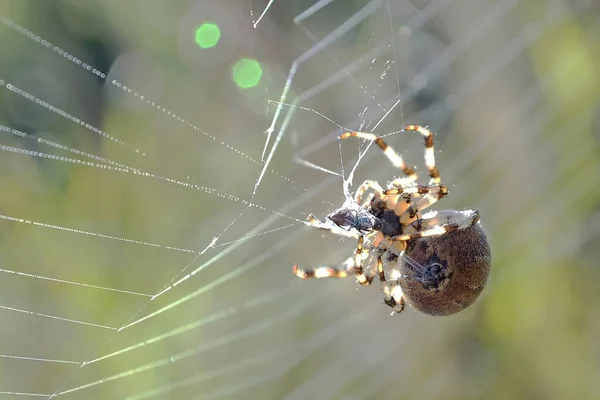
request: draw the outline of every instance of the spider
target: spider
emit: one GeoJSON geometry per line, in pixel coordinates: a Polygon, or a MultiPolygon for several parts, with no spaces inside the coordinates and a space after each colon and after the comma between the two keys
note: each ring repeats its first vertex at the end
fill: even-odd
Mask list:
{"type": "Polygon", "coordinates": [[[392,314],[402,312],[407,304],[420,311],[432,315],[449,315],[462,310],[474,302],[484,288],[491,267],[491,254],[484,231],[481,227],[479,212],[474,210],[423,211],[447,195],[449,190],[443,185],[435,162],[432,132],[424,126],[408,125],[402,131],[415,131],[425,137],[425,162],[430,178],[429,184],[418,183],[416,171],[407,165],[399,154],[380,137],[370,133],[358,132],[347,132],[341,135],[340,139],[356,137],[375,142],[391,163],[402,171],[405,176],[393,179],[384,190],[377,181],[367,180],[360,185],[352,197],[349,190],[354,170],[344,182],[344,194],[346,199],[343,205],[326,216],[325,223],[310,214],[307,225],[336,234],[357,239],[358,243],[353,255],[344,262],[341,267],[321,266],[314,268],[294,266],[293,271],[296,276],[303,279],[332,277],[341,278],[354,275],[358,283],[367,287],[378,275],[384,294],[384,303],[392,308],[392,314]]]}

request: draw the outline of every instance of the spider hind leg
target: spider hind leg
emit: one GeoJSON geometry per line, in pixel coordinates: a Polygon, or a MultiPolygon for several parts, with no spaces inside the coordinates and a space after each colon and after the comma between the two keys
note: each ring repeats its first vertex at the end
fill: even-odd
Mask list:
{"type": "Polygon", "coordinates": [[[392,282],[382,281],[382,289],[384,293],[384,303],[392,309],[392,314],[398,314],[405,309],[406,302],[405,297],[400,286],[399,282],[397,280],[392,282]]]}
{"type": "Polygon", "coordinates": [[[329,277],[338,278],[344,278],[351,275],[356,276],[357,282],[364,286],[370,285],[375,277],[374,273],[370,272],[371,268],[366,268],[367,272],[363,268],[363,264],[370,254],[363,246],[364,237],[360,235],[354,255],[346,260],[341,267],[321,266],[313,268],[308,267],[302,268],[297,265],[293,265],[293,274],[302,279],[325,278],[329,277]]]}

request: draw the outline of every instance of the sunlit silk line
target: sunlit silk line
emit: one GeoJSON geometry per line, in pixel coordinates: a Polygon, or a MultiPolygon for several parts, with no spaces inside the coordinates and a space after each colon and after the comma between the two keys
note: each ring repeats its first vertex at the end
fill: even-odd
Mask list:
{"type": "Polygon", "coordinates": [[[49,398],[52,394],[36,393],[14,392],[10,391],[0,391],[0,395],[20,396],[35,397],[44,397],[49,398]]]}
{"type": "Polygon", "coordinates": [[[320,10],[325,7],[329,4],[335,0],[321,0],[316,3],[294,18],[293,21],[295,24],[299,24],[304,20],[308,18],[313,15],[320,10]]]}
{"type": "MultiPolygon", "coordinates": [[[[210,283],[206,284],[192,292],[145,316],[123,325],[118,331],[122,331],[165,312],[189,301],[223,284],[260,265],[270,258],[272,254],[286,247],[296,239],[303,231],[298,231],[284,238],[276,243],[273,247],[229,272],[216,279],[210,283]]],[[[153,299],[158,297],[192,277],[205,268],[210,263],[215,262],[212,260],[221,258],[230,251],[230,249],[239,246],[239,243],[235,243],[228,248],[220,252],[210,260],[169,286],[153,297],[153,299]]]]}
{"type": "MultiPolygon", "coordinates": [[[[358,323],[364,323],[366,317],[373,314],[374,307],[366,307],[357,312],[331,323],[325,330],[318,332],[307,338],[301,341],[287,351],[284,358],[285,362],[274,366],[272,371],[267,372],[261,377],[253,377],[246,381],[240,382],[237,380],[229,386],[221,387],[215,392],[202,396],[203,400],[228,396],[227,398],[243,398],[243,396],[230,397],[235,393],[272,381],[288,373],[293,368],[332,341],[338,341],[342,338],[349,338],[348,334],[358,323]]],[[[349,339],[351,343],[353,339],[349,339]]]]}
{"type": "MultiPolygon", "coordinates": [[[[300,110],[309,111],[314,113],[328,122],[334,125],[343,130],[351,130],[341,125],[331,118],[315,109],[303,106],[297,105],[295,108],[300,110]]],[[[282,104],[282,106],[291,107],[294,105],[288,103],[279,103],[273,100],[268,100],[268,103],[277,104],[282,104]]],[[[294,135],[292,140],[296,140],[297,135],[294,135]]],[[[351,66],[346,66],[346,68],[351,68],[351,66]]],[[[352,71],[353,71],[357,68],[353,68],[352,71]]]]}
{"type": "MultiPolygon", "coordinates": [[[[57,225],[49,224],[0,214],[0,219],[15,222],[26,224],[30,224],[34,226],[47,228],[62,231],[95,237],[128,243],[169,250],[187,253],[192,253],[197,254],[197,251],[152,243],[115,236],[91,232],[57,225]]],[[[136,294],[142,296],[149,296],[145,294],[131,292],[131,294],[136,294]]],[[[63,281],[63,283],[77,284],[75,282],[63,281]]],[[[115,289],[103,288],[107,290],[120,291],[115,289]]],[[[55,280],[51,278],[39,278],[42,279],[55,280]]],[[[95,287],[91,285],[81,285],[86,286],[95,287]]],[[[1,272],[5,272],[5,270],[0,269],[1,272]]],[[[1,150],[4,146],[0,146],[1,150]]]]}
{"type": "MultiPolygon", "coordinates": [[[[152,297],[152,295],[125,290],[95,285],[79,282],[49,277],[36,274],[27,273],[16,271],[4,269],[0,268],[0,273],[4,273],[30,278],[54,282],[64,284],[66,284],[83,287],[126,294],[147,297],[152,297]]],[[[7,219],[3,217],[5,216],[0,215],[0,219],[7,219]]]]}
{"type": "MultiPolygon", "coordinates": [[[[140,176],[155,179],[200,191],[226,199],[247,206],[247,208],[256,208],[274,214],[278,215],[299,223],[306,224],[306,222],[274,210],[270,210],[265,207],[258,204],[241,198],[237,196],[221,192],[209,187],[181,181],[142,171],[128,168],[123,168],[102,164],[98,164],[78,159],[58,156],[51,154],[23,149],[10,146],[0,145],[0,151],[5,151],[23,155],[38,157],[90,167],[119,172],[129,173],[140,176]]],[[[167,246],[162,246],[168,249],[192,253],[199,253],[193,250],[167,246]]],[[[160,247],[160,245],[151,244],[156,247],[160,247]]],[[[146,242],[139,242],[143,244],[146,242]]]]}
{"type": "Polygon", "coordinates": [[[213,246],[210,247],[216,248],[226,246],[240,241],[244,241],[252,239],[261,236],[273,233],[279,231],[297,226],[297,224],[290,224],[276,228],[271,229],[255,234],[247,236],[242,237],[237,239],[226,242],[219,243],[217,246],[213,242],[213,246]]]}
{"type": "Polygon", "coordinates": [[[58,54],[68,60],[97,76],[103,79],[106,79],[106,74],[92,67],[90,64],[86,63],[55,45],[37,35],[7,18],[3,16],[0,16],[0,22],[23,35],[58,54]]]}
{"type": "MultiPolygon", "coordinates": [[[[68,60],[97,76],[105,80],[107,75],[60,48],[45,40],[27,29],[0,15],[0,22],[12,29],[28,38],[53,51],[68,60]]],[[[216,137],[199,128],[158,103],[148,99],[142,94],[131,89],[131,88],[116,80],[112,80],[111,84],[121,89],[125,92],[144,102],[154,108],[177,120],[192,129],[203,134],[213,140],[218,141],[216,137]]],[[[221,141],[221,144],[238,155],[243,157],[260,166],[261,163],[238,149],[221,141]]],[[[289,178],[271,169],[270,168],[269,172],[288,182],[294,190],[298,191],[293,181],[289,178]]],[[[91,129],[100,130],[90,125],[91,129]]],[[[5,84],[0,79],[0,85],[5,84]]]]}
{"type": "Polygon", "coordinates": [[[0,131],[35,142],[59,149],[64,151],[68,151],[75,154],[103,163],[126,169],[135,169],[122,164],[118,163],[114,161],[98,156],[73,148],[40,137],[36,137],[28,134],[24,132],[0,124],[0,131]]]}
{"type": "Polygon", "coordinates": [[[75,123],[96,134],[101,136],[106,139],[119,145],[124,147],[137,154],[146,155],[138,149],[130,146],[116,137],[114,137],[100,129],[96,128],[92,125],[64,111],[15,86],[1,79],[0,80],[0,86],[6,87],[6,89],[20,96],[25,98],[38,105],[75,123]]]}
{"type": "Polygon", "coordinates": [[[0,354],[0,358],[31,361],[50,363],[67,364],[72,364],[81,365],[82,363],[78,361],[74,361],[57,359],[51,359],[35,357],[19,356],[12,355],[0,354]]]}
{"type": "Polygon", "coordinates": [[[257,20],[253,23],[253,27],[256,29],[259,23],[266,14],[267,12],[270,8],[274,1],[275,0],[270,0],[261,14],[257,20]]]}
{"type": "Polygon", "coordinates": [[[341,176],[341,174],[337,172],[332,171],[309,161],[298,157],[294,157],[293,160],[296,163],[315,170],[327,173],[333,175],[337,176],[341,176]]]}
{"type": "MultiPolygon", "coordinates": [[[[311,343],[311,337],[293,343],[285,345],[282,348],[278,348],[274,351],[265,352],[258,357],[254,357],[238,362],[214,369],[207,373],[205,372],[178,382],[174,384],[164,385],[132,397],[128,397],[129,400],[139,400],[154,396],[158,394],[163,394],[183,387],[197,384],[208,379],[212,378],[236,371],[244,367],[249,367],[255,364],[263,364],[267,362],[276,360],[284,362],[288,370],[292,368],[296,365],[303,359],[307,358],[309,354],[303,351],[311,343]],[[218,375],[214,373],[218,371],[218,375]]],[[[316,343],[316,347],[323,345],[329,340],[335,340],[337,337],[327,336],[320,336],[321,340],[316,343]]],[[[280,363],[276,366],[279,373],[280,363]]],[[[341,335],[341,329],[339,329],[337,335],[341,335]]],[[[349,319],[354,322],[354,317],[349,319]]],[[[263,368],[254,370],[265,370],[263,368]]],[[[319,337],[319,334],[313,335],[319,337]]],[[[205,398],[203,394],[202,398],[205,398]]]]}
{"type": "Polygon", "coordinates": [[[33,316],[57,320],[61,322],[71,323],[79,325],[89,326],[115,331],[117,330],[117,328],[109,326],[87,322],[48,314],[35,312],[13,307],[5,306],[0,304],[0,310],[10,311],[25,314],[33,316]]]}
{"type": "MultiPolygon", "coordinates": [[[[390,39],[394,57],[394,63],[396,75],[397,87],[398,97],[401,97],[400,77],[396,51],[396,42],[395,38],[396,34],[392,18],[392,14],[390,4],[390,0],[387,0],[386,7],[387,7],[389,24],[390,28],[390,39]]],[[[404,126],[405,123],[404,118],[403,109],[401,108],[401,122],[404,126]]]]}
{"type": "MultiPolygon", "coordinates": [[[[285,103],[287,95],[299,66],[307,60],[311,58],[327,47],[337,39],[345,34],[360,23],[377,10],[383,5],[383,0],[373,0],[339,26],[327,36],[304,53],[293,62],[280,98],[280,103],[285,103]]],[[[285,128],[282,126],[279,130],[274,142],[265,161],[264,158],[269,143],[276,124],[283,107],[279,104],[276,109],[273,119],[270,126],[267,130],[267,136],[261,158],[264,162],[263,167],[255,184],[253,195],[254,196],[270,163],[283,135],[285,128]]]]}
{"type": "Polygon", "coordinates": [[[255,308],[264,306],[277,300],[278,301],[289,296],[294,293],[302,286],[293,281],[293,283],[286,286],[279,287],[266,294],[256,297],[247,299],[244,303],[238,306],[233,306],[227,307],[222,310],[201,318],[196,321],[183,325],[179,327],[124,348],[89,360],[80,364],[87,366],[91,364],[139,349],[143,347],[158,343],[165,340],[176,336],[234,316],[243,313],[250,311],[255,308]]]}
{"type": "Polygon", "coordinates": [[[271,329],[275,326],[285,322],[294,317],[300,314],[310,307],[323,299],[325,294],[306,299],[304,302],[295,304],[288,308],[285,314],[278,314],[259,323],[254,324],[238,330],[231,334],[223,336],[210,342],[203,343],[202,345],[172,355],[168,357],[113,375],[82,385],[69,389],[57,392],[52,396],[55,397],[89,388],[104,383],[128,377],[163,366],[192,357],[204,352],[214,349],[259,333],[271,329]]]}
{"type": "MultiPolygon", "coordinates": [[[[125,92],[155,109],[174,119],[180,123],[214,141],[219,143],[228,150],[233,152],[237,155],[243,157],[254,164],[261,165],[261,162],[250,156],[238,149],[221,140],[207,132],[201,129],[184,118],[166,108],[159,103],[146,98],[145,96],[116,80],[112,80],[111,84],[125,92]]],[[[270,168],[269,172],[284,180],[290,185],[292,189],[299,193],[301,192],[295,187],[295,182],[289,178],[270,168]]]]}
{"type": "MultiPolygon", "coordinates": [[[[286,359],[293,353],[297,344],[293,339],[289,339],[291,343],[284,344],[276,348],[269,348],[269,351],[265,351],[261,352],[260,356],[249,358],[241,361],[228,364],[224,366],[215,366],[208,372],[203,372],[179,381],[169,383],[169,384],[156,387],[149,390],[127,398],[130,400],[139,400],[170,392],[188,386],[195,385],[204,381],[211,379],[246,368],[283,358],[286,359]]],[[[273,321],[276,325],[272,325],[268,327],[263,327],[259,333],[269,330],[282,322],[278,321],[273,321]]],[[[234,336],[236,341],[243,339],[247,336],[234,334],[228,336],[234,336]]],[[[294,305],[294,316],[299,315],[294,305]]],[[[324,296],[320,296],[321,302],[324,296]]],[[[222,340],[215,340],[221,343],[222,340]]],[[[231,339],[228,343],[232,343],[231,339]]],[[[312,304],[316,303],[311,301],[312,304]]]]}

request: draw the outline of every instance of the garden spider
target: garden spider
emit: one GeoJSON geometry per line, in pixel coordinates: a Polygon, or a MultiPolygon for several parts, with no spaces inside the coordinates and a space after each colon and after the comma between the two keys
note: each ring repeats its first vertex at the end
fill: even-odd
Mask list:
{"type": "Polygon", "coordinates": [[[377,181],[369,180],[363,182],[352,197],[349,188],[354,170],[344,182],[345,202],[341,207],[329,214],[323,223],[310,214],[307,224],[313,227],[359,240],[354,254],[339,267],[321,266],[314,268],[304,268],[294,265],[293,273],[303,279],[331,277],[341,278],[354,274],[358,283],[367,286],[378,276],[384,293],[384,303],[392,308],[392,314],[401,312],[407,303],[422,312],[433,315],[447,315],[455,313],[473,303],[483,289],[490,271],[491,255],[485,234],[480,225],[478,211],[472,210],[459,211],[453,210],[422,212],[448,194],[448,188],[442,184],[439,172],[435,164],[433,134],[429,129],[416,125],[408,125],[402,131],[416,131],[425,137],[425,162],[430,178],[429,184],[417,184],[417,174],[383,139],[373,134],[360,132],[346,132],[340,138],[356,137],[375,142],[393,165],[402,170],[405,176],[390,181],[386,190],[377,181]],[[370,194],[362,201],[367,190],[370,194]]]}

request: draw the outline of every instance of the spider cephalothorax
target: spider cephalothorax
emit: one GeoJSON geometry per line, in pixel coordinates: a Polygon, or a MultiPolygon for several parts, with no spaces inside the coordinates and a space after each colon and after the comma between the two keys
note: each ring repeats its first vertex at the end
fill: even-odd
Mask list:
{"type": "Polygon", "coordinates": [[[412,125],[404,127],[404,131],[415,131],[425,136],[425,162],[430,178],[429,184],[419,184],[414,169],[408,167],[400,156],[379,137],[369,133],[349,132],[340,136],[341,140],[352,136],[374,141],[394,165],[402,170],[406,177],[394,179],[385,191],[377,181],[367,180],[360,185],[352,197],[345,185],[346,200],[342,206],[328,215],[324,223],[310,215],[308,225],[334,233],[358,239],[357,249],[341,268],[324,266],[313,269],[294,266],[294,273],[301,278],[343,277],[354,274],[361,285],[369,285],[378,276],[384,292],[384,302],[396,312],[402,311],[406,302],[422,312],[434,315],[447,315],[460,311],[472,303],[482,291],[490,271],[491,254],[485,235],[479,223],[479,212],[471,210],[459,211],[453,210],[421,212],[448,194],[446,186],[442,185],[439,173],[435,165],[432,133],[424,127],[412,125]],[[363,197],[369,189],[369,197],[363,203],[363,197]],[[384,259],[388,267],[384,271],[384,259]]]}

